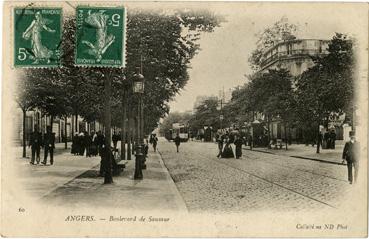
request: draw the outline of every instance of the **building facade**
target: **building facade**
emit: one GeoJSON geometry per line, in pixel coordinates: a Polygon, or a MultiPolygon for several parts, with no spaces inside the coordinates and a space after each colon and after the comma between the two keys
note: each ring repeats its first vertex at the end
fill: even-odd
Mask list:
{"type": "Polygon", "coordinates": [[[25,132],[23,132],[23,113],[19,108],[13,116],[14,129],[15,131],[13,140],[16,145],[22,145],[23,133],[27,134],[26,135],[26,144],[28,145],[31,133],[36,126],[42,134],[46,133],[46,127],[52,125],[52,132],[55,133],[55,137],[56,143],[64,142],[65,136],[67,139],[67,141],[72,141],[72,133],[88,131],[89,133],[98,131],[103,130],[103,126],[98,122],[87,123],[82,117],[77,117],[77,125],[76,122],[76,116],[71,116],[66,118],[62,118],[56,117],[51,124],[51,116],[43,116],[39,110],[26,111],[25,126],[25,132]]]}
{"type": "MultiPolygon", "coordinates": [[[[283,41],[276,44],[263,53],[261,59],[261,67],[259,71],[260,73],[264,73],[271,69],[285,69],[289,71],[292,76],[297,77],[314,65],[313,57],[323,56],[328,54],[328,50],[329,40],[315,39],[294,39],[296,40],[283,41]]],[[[279,119],[273,119],[269,125],[270,135],[272,139],[284,139],[287,135],[294,140],[300,140],[302,137],[302,133],[300,129],[285,128],[279,119]]],[[[337,136],[337,139],[343,139],[345,133],[339,123],[335,122],[335,124],[330,124],[331,127],[335,128],[337,136]]],[[[339,118],[343,122],[344,116],[339,118]]]]}

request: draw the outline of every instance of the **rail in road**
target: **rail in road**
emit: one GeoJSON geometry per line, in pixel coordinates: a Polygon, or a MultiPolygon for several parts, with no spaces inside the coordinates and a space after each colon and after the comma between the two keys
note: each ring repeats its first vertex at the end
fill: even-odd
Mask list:
{"type": "MultiPolygon", "coordinates": [[[[327,202],[318,199],[308,195],[304,193],[299,192],[296,190],[287,186],[281,184],[268,179],[266,177],[260,176],[254,173],[242,168],[237,167],[233,165],[232,165],[226,161],[227,159],[210,158],[207,156],[203,154],[199,153],[196,155],[206,160],[209,160],[218,164],[220,164],[249,175],[263,181],[284,189],[290,192],[297,194],[301,196],[319,203],[329,207],[337,209],[335,206],[327,202]]],[[[286,167],[296,171],[301,171],[301,172],[320,176],[329,178],[330,179],[340,183],[348,183],[344,180],[322,174],[317,173],[306,170],[298,169],[284,165],[283,166],[277,163],[266,162],[259,160],[258,161],[266,164],[270,164],[274,166],[281,167],[285,168],[286,167]]]]}

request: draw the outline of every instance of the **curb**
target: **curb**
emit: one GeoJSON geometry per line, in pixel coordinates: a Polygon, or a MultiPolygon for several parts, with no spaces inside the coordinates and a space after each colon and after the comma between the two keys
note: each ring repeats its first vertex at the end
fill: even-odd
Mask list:
{"type": "Polygon", "coordinates": [[[180,210],[184,212],[188,213],[188,209],[183,198],[175,184],[175,183],[169,172],[162,159],[162,155],[158,149],[157,152],[157,153],[159,160],[161,166],[166,175],[168,182],[169,180],[170,189],[175,195],[175,197],[179,200],[176,200],[180,210]]]}
{"type": "Polygon", "coordinates": [[[344,164],[328,160],[314,158],[301,156],[289,155],[281,155],[271,152],[269,152],[261,150],[253,150],[245,148],[241,148],[244,150],[246,150],[258,152],[269,154],[280,156],[283,156],[295,158],[309,160],[324,163],[337,165],[346,166],[346,164],[344,164]]]}

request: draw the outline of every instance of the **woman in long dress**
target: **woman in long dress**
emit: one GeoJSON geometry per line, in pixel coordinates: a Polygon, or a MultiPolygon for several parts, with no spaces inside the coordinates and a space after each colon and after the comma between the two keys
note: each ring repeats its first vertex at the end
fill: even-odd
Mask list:
{"type": "Polygon", "coordinates": [[[225,143],[221,156],[223,158],[234,158],[234,154],[232,149],[231,142],[229,139],[228,135],[225,139],[225,143]]]}
{"type": "Polygon", "coordinates": [[[47,32],[55,33],[55,29],[54,31],[45,25],[51,22],[51,21],[43,18],[40,12],[36,12],[35,16],[35,20],[33,20],[29,27],[23,32],[22,37],[27,40],[31,38],[31,46],[33,54],[32,59],[35,59],[34,63],[38,63],[40,59],[41,60],[45,60],[49,63],[53,53],[52,51],[42,44],[41,32],[44,30],[49,31],[47,32]]]}

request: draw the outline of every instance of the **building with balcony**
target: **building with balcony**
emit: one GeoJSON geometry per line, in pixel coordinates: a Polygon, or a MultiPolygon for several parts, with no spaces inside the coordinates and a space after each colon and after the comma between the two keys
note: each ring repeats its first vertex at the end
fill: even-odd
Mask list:
{"type": "MultiPolygon", "coordinates": [[[[314,66],[313,57],[323,56],[328,54],[328,50],[329,40],[315,39],[294,39],[296,40],[282,41],[276,44],[263,53],[260,62],[261,67],[259,71],[261,73],[267,72],[270,69],[279,69],[283,68],[288,70],[292,76],[298,77],[300,75],[309,68],[314,66]]],[[[302,134],[301,129],[285,129],[279,119],[273,119],[269,126],[271,138],[280,139],[285,137],[285,130],[287,130],[287,135],[294,140],[298,140],[302,138],[302,134]]],[[[344,134],[342,127],[336,125],[331,126],[336,128],[337,139],[342,139],[344,134]]]]}
{"type": "Polygon", "coordinates": [[[328,53],[327,49],[328,49],[329,40],[311,39],[296,39],[294,40],[284,41],[278,43],[263,53],[261,59],[261,68],[259,72],[265,72],[270,69],[274,69],[283,68],[287,69],[294,76],[298,76],[310,67],[314,65],[312,58],[314,56],[319,56],[324,55],[328,53]]]}

